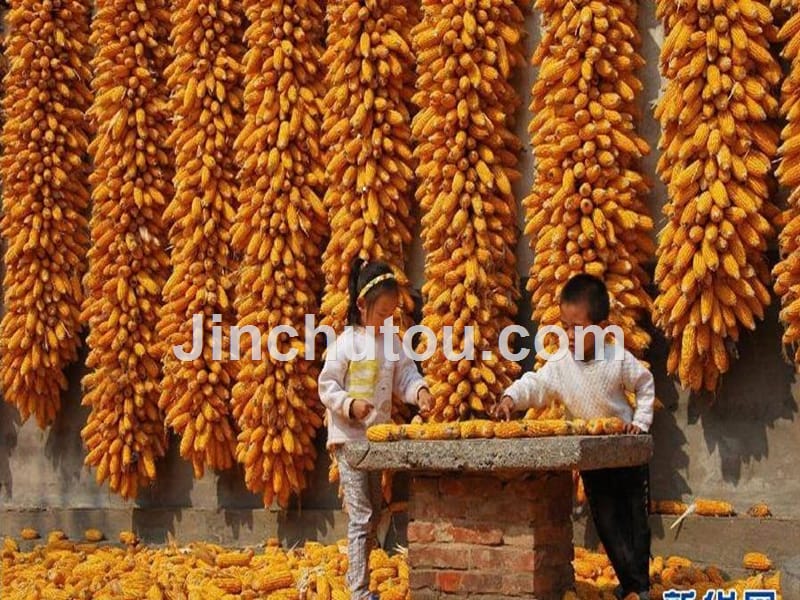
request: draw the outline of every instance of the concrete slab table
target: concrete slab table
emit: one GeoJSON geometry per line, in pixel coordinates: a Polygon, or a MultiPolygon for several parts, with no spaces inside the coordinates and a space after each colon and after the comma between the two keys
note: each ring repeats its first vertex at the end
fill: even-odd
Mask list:
{"type": "Polygon", "coordinates": [[[574,584],[571,511],[572,507],[572,471],[641,465],[652,457],[652,437],[621,435],[617,436],[576,436],[510,439],[485,439],[438,441],[358,442],[345,446],[345,457],[356,469],[411,471],[408,538],[411,573],[411,596],[413,600],[462,598],[492,600],[530,598],[557,600],[574,584]]]}

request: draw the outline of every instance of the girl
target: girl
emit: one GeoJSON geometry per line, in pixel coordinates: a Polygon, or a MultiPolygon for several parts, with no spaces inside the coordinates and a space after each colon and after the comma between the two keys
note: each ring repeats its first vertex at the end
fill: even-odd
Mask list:
{"type": "Polygon", "coordinates": [[[382,262],[364,263],[363,259],[355,259],[349,282],[350,304],[348,314],[348,326],[328,351],[319,379],[319,395],[327,410],[328,424],[328,448],[333,450],[337,460],[348,516],[348,553],[349,565],[346,580],[353,600],[370,599],[368,561],[370,551],[376,544],[376,533],[382,502],[380,473],[354,470],[345,460],[341,448],[344,443],[366,439],[366,430],[370,425],[390,422],[392,393],[403,398],[406,403],[418,405],[423,414],[432,409],[432,398],[415,364],[405,353],[400,337],[390,332],[382,333],[379,328],[395,313],[399,301],[398,284],[390,267],[382,262]],[[392,348],[393,357],[385,356],[386,344],[392,348]],[[393,339],[384,341],[384,335],[390,335],[393,339]]]}

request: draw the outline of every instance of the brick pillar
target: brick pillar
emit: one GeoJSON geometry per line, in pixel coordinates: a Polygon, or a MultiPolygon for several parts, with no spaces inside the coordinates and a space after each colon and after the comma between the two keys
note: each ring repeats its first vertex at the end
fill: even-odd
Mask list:
{"type": "Polygon", "coordinates": [[[573,585],[574,577],[571,561],[573,556],[571,512],[572,504],[572,481],[570,472],[550,472],[527,475],[510,480],[491,475],[467,476],[454,474],[418,475],[411,479],[408,531],[411,597],[415,600],[462,598],[490,600],[533,598],[541,600],[560,600],[563,593],[573,585]]]}

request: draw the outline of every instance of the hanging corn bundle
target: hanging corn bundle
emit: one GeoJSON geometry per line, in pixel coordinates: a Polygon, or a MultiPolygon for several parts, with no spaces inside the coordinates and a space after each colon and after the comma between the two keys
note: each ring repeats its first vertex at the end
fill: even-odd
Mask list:
{"type": "Polygon", "coordinates": [[[61,404],[60,394],[69,385],[63,371],[78,356],[80,321],[80,307],[83,297],[80,280],[85,270],[85,255],[89,245],[85,213],[88,206],[88,164],[84,161],[90,133],[85,113],[91,103],[89,63],[90,59],[88,4],[77,0],[58,2],[21,0],[12,2],[6,18],[5,60],[9,66],[4,81],[1,175],[3,182],[3,212],[0,229],[5,249],[3,317],[0,323],[0,378],[4,400],[16,406],[24,422],[33,415],[42,429],[54,421],[61,404]]]}
{"type": "MultiPolygon", "coordinates": [[[[245,480],[249,490],[262,494],[265,506],[271,505],[276,497],[281,507],[287,507],[291,494],[299,494],[306,486],[308,473],[313,470],[316,456],[314,438],[321,423],[317,393],[318,365],[305,358],[305,316],[317,313],[317,298],[321,290],[321,249],[328,225],[320,196],[324,187],[324,169],[319,142],[322,119],[319,104],[324,91],[321,69],[324,12],[315,0],[297,2],[266,0],[244,0],[246,14],[252,24],[246,32],[244,125],[236,144],[241,186],[240,203],[233,232],[234,248],[242,255],[236,304],[238,326],[253,326],[265,334],[277,326],[291,326],[299,333],[295,341],[277,340],[276,349],[283,353],[296,350],[296,357],[284,362],[271,353],[261,359],[252,357],[253,340],[247,337],[242,344],[243,357],[233,392],[234,415],[240,426],[236,459],[245,465],[245,480]]],[[[264,336],[259,347],[262,354],[271,352],[264,336]]]]}
{"type": "Polygon", "coordinates": [[[89,149],[94,160],[91,228],[92,244],[85,284],[87,292],[83,316],[90,328],[84,403],[92,409],[81,436],[89,451],[85,463],[96,468],[97,483],[109,480],[110,489],[129,499],[136,496],[138,487],[151,483],[156,477],[155,461],[166,453],[166,437],[158,402],[160,379],[160,351],[155,331],[161,291],[168,273],[168,259],[165,249],[166,230],[161,216],[171,196],[171,157],[167,145],[169,122],[166,104],[168,96],[163,71],[169,59],[169,15],[164,0],[130,0],[126,2],[99,2],[92,25],[92,43],[98,50],[93,62],[95,99],[91,111],[98,132],[89,149]]]}
{"type": "Polygon", "coordinates": [[[645,288],[649,278],[643,266],[655,251],[650,236],[653,226],[645,204],[648,185],[637,164],[650,148],[636,132],[637,109],[636,96],[643,88],[635,72],[645,64],[638,51],[642,40],[636,28],[637,6],[636,0],[594,1],[582,4],[538,0],[535,7],[543,12],[543,37],[531,60],[539,69],[530,107],[535,115],[529,127],[537,171],[531,193],[523,202],[526,212],[526,234],[530,235],[534,259],[528,284],[534,305],[533,318],[540,326],[560,324],[559,296],[563,285],[575,274],[586,273],[605,280],[611,299],[610,323],[622,329],[626,348],[641,357],[651,339],[639,323],[653,306],[645,288]]]}
{"type": "Polygon", "coordinates": [[[800,208],[800,171],[797,167],[800,155],[800,5],[793,0],[789,0],[784,3],[789,16],[779,31],[778,40],[784,44],[782,56],[791,63],[789,75],[783,80],[781,114],[788,121],[780,136],[781,146],[779,150],[780,162],[776,172],[780,184],[789,190],[788,208],[784,213],[785,224],[779,235],[781,261],[774,268],[775,292],[781,299],[782,310],[779,317],[786,327],[783,337],[784,345],[793,347],[795,368],[800,368],[800,285],[800,208]]]}
{"type": "Polygon", "coordinates": [[[176,148],[175,195],[164,214],[170,230],[172,272],[164,288],[165,303],[158,326],[159,338],[164,341],[163,367],[164,377],[159,404],[166,417],[166,425],[181,436],[180,455],[192,462],[196,478],[202,476],[205,466],[223,470],[233,466],[236,436],[230,413],[230,401],[236,363],[229,360],[230,327],[234,322],[233,294],[235,266],[231,250],[231,228],[234,222],[238,189],[233,145],[240,126],[242,103],[241,72],[243,15],[240,1],[222,0],[203,3],[181,0],[173,5],[172,41],[175,58],[166,71],[176,123],[170,142],[176,148]],[[172,351],[176,345],[188,353],[196,338],[203,346],[184,359],[172,351]]]}
{"type": "Polygon", "coordinates": [[[327,7],[327,48],[322,58],[326,70],[322,145],[326,154],[327,189],[324,198],[330,225],[330,240],[324,253],[325,293],[322,305],[323,322],[339,333],[345,325],[348,302],[348,281],[352,262],[358,256],[368,260],[383,260],[393,267],[400,283],[401,301],[396,317],[400,326],[406,326],[413,304],[404,272],[406,251],[411,241],[412,218],[410,191],[413,178],[410,121],[410,98],[413,91],[413,59],[408,42],[414,14],[411,1],[371,0],[365,4],[355,0],[332,0],[327,7]]]}
{"type": "Polygon", "coordinates": [[[514,68],[522,64],[521,41],[524,2],[477,0],[439,2],[431,0],[423,2],[423,18],[412,34],[418,61],[417,92],[413,101],[420,109],[413,121],[418,182],[417,198],[422,208],[423,244],[426,251],[423,324],[437,335],[436,349],[424,366],[436,403],[433,418],[436,422],[464,419],[485,409],[487,403],[495,400],[519,370],[516,364],[498,355],[499,332],[513,321],[517,301],[515,253],[517,240],[516,205],[511,186],[519,175],[515,170],[521,143],[512,132],[511,116],[520,102],[509,81],[514,68]],[[452,328],[451,345],[456,355],[474,346],[474,359],[448,360],[444,328],[452,328]]]}
{"type": "Polygon", "coordinates": [[[667,365],[669,373],[677,374],[683,387],[693,390],[716,390],[720,376],[727,371],[741,328],[754,329],[769,302],[769,273],[764,253],[773,230],[769,221],[775,208],[768,204],[770,162],[776,154],[777,135],[767,121],[778,113],[778,104],[771,91],[781,78],[781,69],[768,50],[775,33],[770,10],[762,0],[694,0],[679,6],[669,0],[657,2],[657,16],[664,21],[667,36],[661,50],[661,70],[668,84],[655,112],[662,125],[661,154],[657,168],[660,177],[668,185],[669,201],[664,210],[668,220],[660,238],[655,278],[660,292],[655,302],[654,320],[672,342],[667,365]]]}

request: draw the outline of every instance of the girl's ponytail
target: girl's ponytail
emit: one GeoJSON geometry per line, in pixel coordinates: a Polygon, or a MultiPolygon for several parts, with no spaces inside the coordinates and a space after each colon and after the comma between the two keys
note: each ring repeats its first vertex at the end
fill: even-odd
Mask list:
{"type": "Polygon", "coordinates": [[[349,297],[349,304],[347,318],[347,325],[356,325],[360,324],[360,313],[357,305],[357,301],[359,292],[358,285],[362,268],[366,261],[360,257],[356,257],[351,266],[351,271],[348,283],[349,297]]]}

